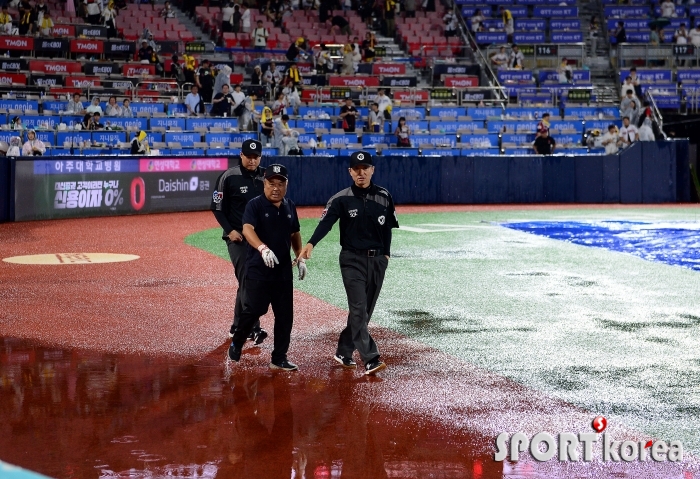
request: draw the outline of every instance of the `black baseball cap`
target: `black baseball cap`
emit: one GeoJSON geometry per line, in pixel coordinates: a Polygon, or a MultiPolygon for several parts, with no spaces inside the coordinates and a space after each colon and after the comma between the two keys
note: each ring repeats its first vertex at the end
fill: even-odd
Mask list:
{"type": "Polygon", "coordinates": [[[288,177],[287,169],[284,165],[278,164],[272,164],[265,169],[264,178],[267,179],[274,177],[280,177],[287,181],[288,177]]]}
{"type": "Polygon", "coordinates": [[[371,154],[365,151],[358,151],[360,152],[355,152],[351,155],[350,160],[350,168],[354,168],[360,165],[373,166],[372,158],[371,154]]]}
{"type": "Polygon", "coordinates": [[[247,139],[242,145],[242,153],[246,156],[252,156],[256,155],[258,156],[262,156],[262,143],[259,141],[251,139],[247,139]]]}

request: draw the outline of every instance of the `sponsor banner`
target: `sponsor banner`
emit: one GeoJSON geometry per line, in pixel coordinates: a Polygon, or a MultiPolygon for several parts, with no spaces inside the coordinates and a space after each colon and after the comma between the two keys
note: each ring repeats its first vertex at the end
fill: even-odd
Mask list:
{"type": "Polygon", "coordinates": [[[406,65],[402,63],[374,63],[372,67],[372,74],[377,75],[405,75],[406,71],[406,65]]]}
{"type": "Polygon", "coordinates": [[[102,158],[98,160],[65,157],[60,159],[33,161],[18,161],[16,166],[15,189],[15,216],[17,220],[28,220],[62,218],[208,209],[213,196],[216,179],[228,166],[228,158],[186,158],[157,160],[171,167],[161,169],[143,170],[140,166],[144,160],[147,164],[152,160],[140,159],[102,158]],[[173,164],[182,165],[178,168],[172,168],[173,164]]]}
{"type": "Polygon", "coordinates": [[[499,70],[497,76],[498,74],[498,81],[501,83],[509,82],[513,81],[518,82],[533,82],[533,75],[531,71],[519,71],[515,70],[513,71],[499,70]]]}
{"type": "Polygon", "coordinates": [[[583,34],[580,32],[551,32],[550,36],[553,43],[579,43],[583,42],[583,34]]]}
{"type": "Polygon", "coordinates": [[[117,54],[130,55],[136,53],[136,46],[134,42],[125,42],[112,40],[104,42],[104,53],[113,54],[117,54]]]}
{"type": "Polygon", "coordinates": [[[67,39],[57,38],[37,38],[34,44],[35,50],[40,51],[63,52],[68,51],[71,42],[67,39]]]}
{"type": "MultiPolygon", "coordinates": [[[[660,70],[655,69],[645,70],[641,69],[637,71],[637,75],[641,82],[652,82],[656,83],[663,82],[672,82],[672,72],[670,69],[660,70]]],[[[630,70],[628,69],[621,69],[619,75],[622,83],[627,76],[629,76],[630,70]]],[[[680,69],[679,74],[683,71],[680,69]]]]}
{"type": "Polygon", "coordinates": [[[162,56],[168,54],[175,54],[179,53],[179,47],[180,41],[159,41],[157,43],[160,48],[159,53],[162,56]]]}
{"type": "Polygon", "coordinates": [[[479,87],[479,81],[478,77],[474,76],[450,76],[444,78],[444,83],[446,87],[456,88],[479,87]]]}
{"type": "Polygon", "coordinates": [[[76,36],[81,37],[86,37],[90,38],[99,37],[107,37],[108,31],[107,27],[103,26],[93,25],[76,25],[75,28],[76,36]]]}
{"type": "Polygon", "coordinates": [[[2,58],[0,61],[0,71],[5,72],[11,72],[16,71],[27,70],[29,65],[27,59],[16,59],[2,58]]]}
{"type": "Polygon", "coordinates": [[[26,51],[30,51],[34,50],[34,38],[30,37],[6,36],[0,36],[0,51],[5,50],[26,51]]]}
{"type": "Polygon", "coordinates": [[[405,77],[393,76],[383,77],[382,82],[381,81],[382,86],[395,87],[414,87],[417,85],[417,81],[416,77],[405,77]]]}
{"type": "Polygon", "coordinates": [[[53,62],[48,62],[40,60],[33,60],[29,62],[29,69],[33,72],[39,72],[49,74],[58,74],[81,73],[81,64],[78,62],[63,61],[53,62]]]}
{"type": "Polygon", "coordinates": [[[123,75],[129,77],[139,76],[146,75],[155,75],[155,65],[149,64],[123,64],[123,75]]]}
{"type": "MultiPolygon", "coordinates": [[[[559,77],[557,70],[541,70],[539,73],[539,78],[540,82],[549,81],[558,81],[559,77]]],[[[590,82],[591,79],[590,74],[590,70],[575,70],[572,72],[573,76],[573,80],[576,82],[590,82]]]]}
{"type": "Polygon", "coordinates": [[[101,75],[120,74],[120,68],[118,64],[114,63],[87,63],[83,65],[83,72],[88,75],[101,75]]]}
{"type": "Polygon", "coordinates": [[[477,32],[475,35],[476,43],[480,45],[493,44],[503,44],[507,42],[507,34],[500,32],[477,32]]]}
{"type": "Polygon", "coordinates": [[[301,77],[301,84],[305,86],[326,86],[326,75],[307,75],[301,77]]]}
{"type": "Polygon", "coordinates": [[[100,40],[76,39],[70,41],[70,53],[98,53],[100,54],[104,52],[104,42],[100,40]]]}
{"type": "Polygon", "coordinates": [[[73,25],[58,24],[53,27],[52,31],[55,36],[75,37],[75,26],[73,25]]]}
{"type": "Polygon", "coordinates": [[[2,99],[4,100],[0,100],[0,109],[13,110],[19,110],[24,111],[31,110],[38,111],[38,101],[34,100],[7,99],[2,99]]]}
{"type": "Polygon", "coordinates": [[[413,92],[405,91],[397,91],[392,93],[393,99],[395,100],[411,102],[411,101],[418,102],[426,102],[430,99],[429,96],[429,92],[425,91],[417,91],[413,92]]]}
{"type": "Polygon", "coordinates": [[[555,6],[549,7],[536,6],[534,9],[534,13],[533,18],[540,18],[563,17],[578,17],[578,7],[555,6]]]}
{"type": "Polygon", "coordinates": [[[433,76],[438,78],[442,75],[480,75],[480,67],[476,65],[445,64],[436,64],[433,68],[433,76]]]}
{"type": "Polygon", "coordinates": [[[0,75],[0,85],[6,85],[19,84],[26,85],[27,81],[27,78],[25,74],[17,73],[10,73],[2,72],[0,75]]]}
{"type": "Polygon", "coordinates": [[[462,101],[469,102],[478,102],[482,101],[486,99],[491,99],[493,95],[491,90],[485,89],[476,89],[472,90],[464,90],[462,93],[462,101]]]}
{"type": "Polygon", "coordinates": [[[301,100],[306,102],[310,101],[319,100],[331,100],[331,89],[326,89],[320,90],[320,98],[318,98],[317,90],[313,89],[304,89],[301,93],[301,100]]]}
{"type": "Polygon", "coordinates": [[[228,161],[226,158],[188,159],[170,159],[166,158],[152,159],[142,159],[139,160],[139,172],[181,172],[222,171],[228,169],[228,161]]]}
{"type": "Polygon", "coordinates": [[[358,87],[374,87],[379,86],[379,79],[376,77],[347,77],[331,76],[329,82],[330,87],[331,86],[358,87]]]}
{"type": "Polygon", "coordinates": [[[700,70],[685,70],[677,69],[677,77],[679,81],[684,81],[691,80],[696,81],[700,80],[700,70]]]}
{"type": "Polygon", "coordinates": [[[125,79],[113,80],[103,79],[101,82],[103,87],[108,88],[123,90],[129,90],[134,87],[136,83],[136,79],[125,79]]]}
{"type": "Polygon", "coordinates": [[[70,76],[65,78],[65,86],[83,88],[101,86],[101,79],[98,77],[92,77],[70,76]]]}

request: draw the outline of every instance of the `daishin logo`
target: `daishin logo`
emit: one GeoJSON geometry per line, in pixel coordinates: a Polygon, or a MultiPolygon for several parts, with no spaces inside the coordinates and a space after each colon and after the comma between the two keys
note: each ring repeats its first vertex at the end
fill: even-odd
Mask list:
{"type": "MultiPolygon", "coordinates": [[[[593,444],[598,442],[598,434],[603,432],[607,426],[606,417],[598,416],[591,422],[595,433],[560,433],[557,440],[547,432],[536,433],[530,440],[525,434],[519,432],[514,434],[502,433],[496,438],[496,452],[493,458],[497,461],[518,461],[519,454],[528,450],[533,458],[537,461],[548,461],[558,454],[558,461],[579,461],[579,446],[582,445],[582,461],[589,462],[593,460],[593,444]]],[[[674,462],[683,461],[683,447],[681,441],[673,441],[667,442],[662,440],[650,441],[616,441],[606,433],[603,437],[603,461],[610,462],[616,462],[647,461],[649,457],[656,462],[668,461],[674,462]]]]}

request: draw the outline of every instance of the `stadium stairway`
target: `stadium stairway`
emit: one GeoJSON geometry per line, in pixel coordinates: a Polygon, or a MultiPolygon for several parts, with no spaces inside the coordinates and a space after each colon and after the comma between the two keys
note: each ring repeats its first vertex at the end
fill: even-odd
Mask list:
{"type": "Polygon", "coordinates": [[[592,42],[588,33],[590,28],[590,21],[593,16],[597,16],[601,27],[604,22],[602,4],[600,0],[586,1],[588,0],[577,0],[577,5],[580,13],[581,27],[585,38],[587,57],[584,62],[591,72],[591,78],[594,85],[600,89],[597,95],[600,102],[611,103],[620,103],[619,91],[614,70],[611,65],[610,58],[610,45],[605,31],[600,30],[595,51],[594,52],[592,42]]]}

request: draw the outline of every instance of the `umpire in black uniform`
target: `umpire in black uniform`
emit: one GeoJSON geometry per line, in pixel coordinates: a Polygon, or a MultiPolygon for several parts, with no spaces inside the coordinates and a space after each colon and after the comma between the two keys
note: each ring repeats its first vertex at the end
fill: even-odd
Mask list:
{"type": "Polygon", "coordinates": [[[299,273],[299,279],[304,279],[307,269],[303,258],[298,258],[302,250],[300,227],[295,204],[285,197],[287,188],[287,169],[282,165],[274,164],[267,167],[264,174],[264,194],[253,199],[247,204],[243,217],[243,234],[247,241],[245,292],[239,326],[234,333],[228,354],[231,361],[239,361],[242,348],[255,323],[271,306],[275,316],[274,333],[274,346],[270,368],[292,371],[298,369],[296,365],[288,361],[287,356],[293,322],[293,296],[292,259],[290,255],[290,246],[294,250],[299,273]]]}
{"type": "MultiPolygon", "coordinates": [[[[223,238],[226,242],[229,254],[238,283],[234,311],[234,317],[230,332],[231,338],[239,322],[242,309],[242,298],[245,293],[245,261],[247,250],[247,242],[242,233],[243,229],[242,219],[246,205],[249,201],[263,193],[263,184],[264,168],[259,166],[262,154],[262,143],[255,140],[247,140],[243,143],[240,158],[240,164],[230,168],[220,175],[217,181],[210,209],[223,229],[223,238]]],[[[259,345],[267,337],[268,333],[260,327],[260,323],[257,319],[249,338],[259,345]]]]}
{"type": "Polygon", "coordinates": [[[334,359],[346,368],[355,368],[356,364],[352,358],[354,350],[358,351],[365,365],[365,374],[371,375],[387,367],[380,359],[378,347],[368,331],[368,325],[381,289],[390,255],[392,228],[399,228],[393,201],[387,190],[371,182],[374,168],[371,154],[362,150],[351,155],[349,172],[354,184],[331,197],[327,204],[317,228],[302,252],[301,259],[309,259],[314,247],[332,228],[336,221],[340,220],[340,243],[342,248],[339,259],[340,267],[348,301],[349,314],[346,327],[340,334],[334,359]]]}

